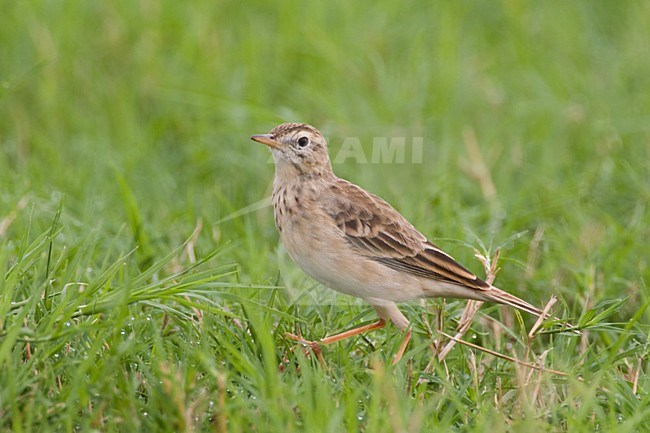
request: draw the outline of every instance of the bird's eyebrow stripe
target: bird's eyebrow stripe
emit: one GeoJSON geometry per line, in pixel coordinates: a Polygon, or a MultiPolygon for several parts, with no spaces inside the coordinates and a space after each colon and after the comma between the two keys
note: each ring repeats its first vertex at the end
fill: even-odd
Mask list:
{"type": "Polygon", "coordinates": [[[318,133],[318,131],[309,125],[305,124],[283,124],[278,127],[274,128],[270,133],[275,137],[282,135],[287,135],[296,131],[301,130],[307,130],[313,133],[318,133]]]}

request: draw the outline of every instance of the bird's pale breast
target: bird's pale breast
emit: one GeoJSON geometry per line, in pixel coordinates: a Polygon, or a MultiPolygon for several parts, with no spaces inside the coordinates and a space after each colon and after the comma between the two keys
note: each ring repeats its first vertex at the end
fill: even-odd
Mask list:
{"type": "Polygon", "coordinates": [[[323,194],[327,194],[328,188],[324,185],[300,184],[285,184],[274,189],[273,200],[275,220],[283,243],[288,253],[296,264],[307,274],[331,289],[368,300],[375,298],[389,299],[398,302],[413,300],[423,296],[420,278],[406,276],[375,261],[359,255],[345,238],[344,234],[336,225],[334,220],[318,204],[323,202],[323,194]],[[394,281],[402,281],[406,283],[397,288],[394,281]]]}

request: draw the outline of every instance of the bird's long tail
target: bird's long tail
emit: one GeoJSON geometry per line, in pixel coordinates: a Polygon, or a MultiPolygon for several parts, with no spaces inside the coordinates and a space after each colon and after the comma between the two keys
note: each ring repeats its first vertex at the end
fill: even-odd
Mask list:
{"type": "MultiPolygon", "coordinates": [[[[544,312],[538,308],[519,298],[493,286],[490,290],[486,290],[483,294],[489,301],[507,305],[517,308],[528,313],[533,314],[538,317],[544,316],[544,319],[552,319],[561,322],[563,320],[544,312]]],[[[562,325],[566,330],[578,335],[581,334],[580,329],[568,322],[563,322],[562,325]]]]}
{"type": "MultiPolygon", "coordinates": [[[[511,294],[492,286],[490,290],[487,290],[482,293],[489,301],[502,304],[508,305],[529,313],[539,317],[544,314],[542,310],[511,294]]],[[[545,318],[551,317],[550,315],[546,314],[545,318]]]]}

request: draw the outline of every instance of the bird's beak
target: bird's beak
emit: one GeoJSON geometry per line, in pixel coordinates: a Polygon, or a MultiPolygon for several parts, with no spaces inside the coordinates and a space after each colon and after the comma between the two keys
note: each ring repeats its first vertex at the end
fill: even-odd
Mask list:
{"type": "Polygon", "coordinates": [[[266,145],[273,149],[279,149],[281,148],[281,144],[273,139],[271,135],[269,134],[258,134],[260,135],[255,135],[251,136],[252,140],[266,145]]]}

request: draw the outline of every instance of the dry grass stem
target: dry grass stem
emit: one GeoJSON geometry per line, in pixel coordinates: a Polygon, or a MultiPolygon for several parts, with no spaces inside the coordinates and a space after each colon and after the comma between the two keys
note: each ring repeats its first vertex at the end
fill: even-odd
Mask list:
{"type": "Polygon", "coordinates": [[[196,226],[190,238],[185,247],[185,251],[189,262],[193,264],[197,262],[196,261],[195,246],[203,227],[202,218],[198,218],[196,226]]]}
{"type": "Polygon", "coordinates": [[[535,333],[547,317],[549,317],[549,312],[554,304],[557,302],[557,298],[554,296],[552,296],[545,306],[543,310],[543,314],[538,317],[535,323],[530,330],[528,334],[528,338],[530,339],[534,338],[535,333]]]}
{"type": "Polygon", "coordinates": [[[540,252],[540,247],[543,237],[545,230],[545,225],[539,225],[536,229],[531,240],[529,247],[527,259],[526,268],[524,274],[524,278],[522,281],[522,286],[525,281],[529,281],[533,276],[536,267],[539,260],[540,252]]]}
{"type": "MultiPolygon", "coordinates": [[[[457,327],[455,338],[460,339],[470,328],[476,315],[483,303],[480,301],[469,300],[461,316],[461,318],[457,327]]],[[[485,281],[492,284],[499,270],[497,266],[500,253],[497,249],[492,260],[475,250],[475,255],[482,263],[486,273],[486,277],[485,281]]],[[[452,339],[438,352],[438,360],[442,362],[456,344],[456,340],[452,339]]]]}
{"type": "Polygon", "coordinates": [[[463,134],[464,142],[468,153],[469,161],[461,166],[465,172],[479,183],[484,199],[491,204],[496,204],[497,192],[489,170],[481,153],[476,136],[473,129],[469,127],[464,129],[463,134]]]}
{"type": "Polygon", "coordinates": [[[470,347],[474,349],[479,350],[492,355],[499,358],[511,361],[519,365],[536,370],[543,371],[562,376],[567,376],[567,374],[559,371],[545,368],[537,365],[522,361],[510,356],[501,354],[497,352],[491,350],[466,341],[457,338],[448,334],[441,332],[444,336],[455,341],[460,344],[470,347]]]}
{"type": "Polygon", "coordinates": [[[10,212],[4,218],[0,219],[0,236],[4,236],[16,217],[18,212],[25,208],[28,202],[27,196],[23,196],[19,201],[16,207],[16,209],[10,212]]]}
{"type": "Polygon", "coordinates": [[[227,433],[226,405],[226,379],[224,374],[219,374],[217,377],[217,389],[218,393],[217,402],[217,409],[214,415],[214,429],[215,433],[227,433]]]}

